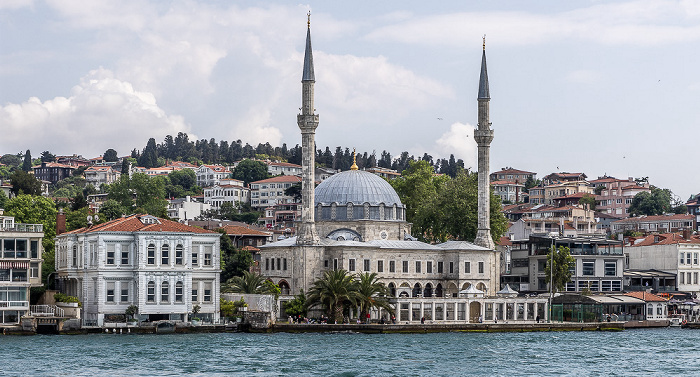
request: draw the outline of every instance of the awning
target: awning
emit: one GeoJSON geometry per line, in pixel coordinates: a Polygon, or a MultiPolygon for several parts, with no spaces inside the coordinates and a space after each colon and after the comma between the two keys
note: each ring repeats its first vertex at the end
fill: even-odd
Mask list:
{"type": "Polygon", "coordinates": [[[29,267],[29,262],[25,261],[0,261],[0,269],[28,269],[29,267]]]}

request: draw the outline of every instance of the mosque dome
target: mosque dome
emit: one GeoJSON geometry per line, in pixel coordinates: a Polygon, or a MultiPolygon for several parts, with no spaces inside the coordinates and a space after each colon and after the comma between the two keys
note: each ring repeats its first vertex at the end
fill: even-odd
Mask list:
{"type": "Polygon", "coordinates": [[[358,170],[350,170],[333,175],[322,182],[315,188],[315,204],[316,210],[315,217],[316,221],[323,220],[345,221],[360,220],[405,220],[405,208],[396,192],[387,181],[372,173],[358,170]]]}
{"type": "Polygon", "coordinates": [[[315,190],[315,204],[329,205],[333,203],[340,205],[351,203],[355,205],[362,205],[365,203],[372,205],[378,205],[383,203],[385,206],[402,205],[398,195],[389,183],[380,177],[372,173],[358,170],[350,170],[333,175],[318,185],[315,190]]]}

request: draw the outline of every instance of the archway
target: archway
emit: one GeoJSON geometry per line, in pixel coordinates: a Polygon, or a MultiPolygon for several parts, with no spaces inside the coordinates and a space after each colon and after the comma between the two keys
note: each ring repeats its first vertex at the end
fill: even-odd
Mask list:
{"type": "Polygon", "coordinates": [[[465,290],[469,288],[469,286],[470,288],[472,284],[468,282],[465,282],[462,287],[462,290],[465,290]]]}
{"type": "Polygon", "coordinates": [[[390,292],[391,297],[396,297],[396,287],[394,283],[389,283],[388,287],[390,292]]]}
{"type": "Polygon", "coordinates": [[[488,291],[487,290],[487,289],[486,285],[482,282],[481,282],[477,284],[476,288],[484,292],[488,291]]]}
{"type": "Polygon", "coordinates": [[[284,280],[280,280],[278,284],[278,285],[280,289],[280,294],[285,295],[289,295],[290,293],[290,287],[288,283],[284,280]]]}
{"type": "Polygon", "coordinates": [[[479,302],[474,301],[470,303],[469,308],[469,317],[470,323],[478,323],[481,315],[481,303],[479,302]]]}
{"type": "Polygon", "coordinates": [[[431,283],[427,283],[424,289],[423,294],[424,297],[432,297],[433,295],[433,288],[431,283]]]}
{"type": "Polygon", "coordinates": [[[457,297],[458,295],[458,289],[456,284],[452,282],[450,282],[447,287],[447,296],[452,297],[457,297]]]}
{"type": "Polygon", "coordinates": [[[438,297],[443,297],[443,288],[441,283],[438,283],[435,290],[435,296],[438,297]]]}
{"type": "Polygon", "coordinates": [[[421,295],[422,291],[422,287],[421,287],[420,283],[415,283],[412,293],[412,297],[418,297],[421,295]]]}

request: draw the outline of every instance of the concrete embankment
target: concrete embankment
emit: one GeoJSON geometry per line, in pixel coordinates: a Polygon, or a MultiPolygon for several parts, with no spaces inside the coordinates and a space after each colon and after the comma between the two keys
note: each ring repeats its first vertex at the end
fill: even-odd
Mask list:
{"type": "Polygon", "coordinates": [[[271,332],[308,333],[315,332],[339,332],[376,333],[424,333],[447,332],[536,332],[559,331],[624,331],[624,322],[580,323],[556,323],[522,324],[509,323],[479,324],[355,324],[297,324],[277,323],[267,330],[271,332]]]}

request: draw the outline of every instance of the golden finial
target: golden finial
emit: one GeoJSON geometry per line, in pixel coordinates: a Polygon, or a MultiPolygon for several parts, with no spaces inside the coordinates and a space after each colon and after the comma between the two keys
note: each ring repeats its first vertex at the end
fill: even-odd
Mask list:
{"type": "Polygon", "coordinates": [[[307,27],[310,28],[310,11],[308,11],[307,16],[307,27]]]}
{"type": "Polygon", "coordinates": [[[483,49],[485,52],[485,33],[483,36],[483,49]]]}
{"type": "Polygon", "coordinates": [[[358,170],[358,167],[356,163],[356,156],[355,147],[353,150],[353,163],[351,167],[351,170],[358,170]]]}

